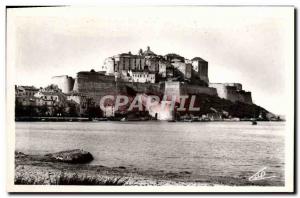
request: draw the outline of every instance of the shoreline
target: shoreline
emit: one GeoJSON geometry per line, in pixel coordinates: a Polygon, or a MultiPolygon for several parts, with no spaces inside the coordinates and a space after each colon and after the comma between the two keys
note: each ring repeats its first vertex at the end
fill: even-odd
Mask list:
{"type": "MultiPolygon", "coordinates": [[[[184,175],[180,176],[177,174],[168,173],[166,174],[160,171],[143,171],[136,168],[120,166],[118,167],[108,167],[100,165],[80,164],[72,164],[61,162],[55,162],[45,159],[45,157],[41,155],[26,155],[21,152],[21,156],[16,154],[15,161],[15,180],[20,177],[24,180],[30,181],[30,180],[34,179],[36,183],[40,184],[49,185],[53,185],[50,181],[62,174],[71,176],[73,175],[77,175],[80,177],[96,177],[109,179],[113,180],[116,179],[120,179],[121,181],[125,181],[124,186],[153,186],[172,185],[195,186],[211,186],[214,185],[206,182],[200,182],[184,181],[184,175]]],[[[185,174],[189,174],[187,171],[185,174]]]]}
{"type": "Polygon", "coordinates": [[[104,178],[110,180],[119,180],[123,182],[122,185],[127,186],[162,186],[166,185],[189,186],[234,186],[279,186],[282,184],[272,184],[265,180],[253,182],[248,181],[248,177],[243,176],[239,178],[227,177],[196,176],[191,172],[187,171],[175,172],[168,172],[160,170],[156,170],[152,169],[148,170],[144,170],[133,167],[125,167],[121,166],[117,167],[108,167],[99,165],[81,164],[73,164],[48,160],[44,155],[27,155],[20,152],[16,152],[15,157],[15,181],[19,179],[37,182],[34,184],[53,185],[52,179],[58,177],[62,174],[65,175],[92,178],[90,177],[104,178]]]}

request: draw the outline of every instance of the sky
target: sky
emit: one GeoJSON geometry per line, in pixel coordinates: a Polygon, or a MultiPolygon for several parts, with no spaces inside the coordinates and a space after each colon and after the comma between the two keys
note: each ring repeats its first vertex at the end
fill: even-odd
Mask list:
{"type": "Polygon", "coordinates": [[[9,9],[7,15],[7,45],[8,67],[14,67],[15,74],[14,83],[18,85],[34,85],[38,87],[45,86],[51,83],[51,77],[57,75],[69,75],[75,77],[78,71],[99,70],[106,57],[125,52],[137,53],[140,48],[144,49],[148,46],[157,54],[177,53],[189,59],[198,56],[209,62],[208,74],[210,82],[242,82],[244,90],[252,92],[253,102],[276,114],[285,114],[284,99],[289,96],[287,87],[292,86],[290,78],[293,78],[293,38],[294,26],[293,8],[267,7],[214,7],[182,6],[166,7],[161,7],[65,7],[9,9]]]}

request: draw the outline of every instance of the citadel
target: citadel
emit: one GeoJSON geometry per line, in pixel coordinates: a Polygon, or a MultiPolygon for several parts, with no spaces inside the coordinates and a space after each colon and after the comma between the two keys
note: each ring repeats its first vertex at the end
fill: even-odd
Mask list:
{"type": "Polygon", "coordinates": [[[124,86],[130,87],[139,93],[146,93],[151,92],[160,93],[168,95],[197,94],[206,94],[216,96],[235,102],[237,101],[245,103],[252,104],[251,92],[243,91],[241,83],[210,83],[208,75],[208,62],[199,57],[195,57],[191,59],[187,59],[179,55],[172,53],[164,55],[157,55],[151,50],[149,46],[144,52],[141,48],[137,54],[127,53],[123,53],[106,58],[103,65],[97,72],[93,70],[89,71],[84,71],[78,72],[75,79],[66,75],[52,77],[52,83],[57,85],[63,91],[61,92],[75,96],[79,94],[91,96],[97,101],[104,95],[111,93],[113,88],[114,89],[124,86]]]}
{"type": "MultiPolygon", "coordinates": [[[[218,97],[235,103],[237,102],[251,105],[252,101],[251,92],[244,91],[240,83],[210,83],[208,73],[208,62],[200,57],[196,57],[189,59],[175,53],[171,53],[164,55],[159,55],[155,53],[148,46],[146,50],[140,49],[136,55],[130,52],[114,55],[105,59],[103,65],[95,70],[78,72],[75,78],[67,75],[55,76],[51,78],[51,84],[56,85],[61,91],[60,96],[54,92],[49,95],[49,91],[35,89],[28,87],[33,90],[32,95],[40,99],[40,103],[51,101],[54,97],[58,100],[63,100],[72,101],[80,105],[82,111],[86,108],[88,99],[92,99],[93,103],[96,104],[106,95],[130,94],[132,91],[134,94],[155,95],[177,96],[178,98],[183,95],[196,95],[203,94],[214,97],[218,97]]],[[[17,88],[16,93],[20,95],[21,91],[17,88]]],[[[168,119],[161,116],[159,116],[160,119],[168,119]]]]}

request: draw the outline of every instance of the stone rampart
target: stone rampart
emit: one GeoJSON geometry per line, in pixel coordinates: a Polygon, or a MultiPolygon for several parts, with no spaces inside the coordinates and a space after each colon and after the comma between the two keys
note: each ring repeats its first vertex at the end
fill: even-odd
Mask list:
{"type": "Polygon", "coordinates": [[[218,96],[221,98],[223,98],[229,100],[233,102],[237,102],[237,101],[249,104],[252,104],[252,99],[251,92],[247,92],[243,90],[242,89],[242,85],[238,83],[210,83],[210,87],[216,88],[218,96]]]}
{"type": "Polygon", "coordinates": [[[55,76],[51,78],[51,83],[57,85],[59,89],[61,89],[63,93],[68,93],[73,90],[74,83],[74,79],[71,77],[66,75],[63,75],[59,76],[55,76]]]}
{"type": "Polygon", "coordinates": [[[181,94],[206,94],[212,96],[217,96],[217,92],[215,88],[201,86],[195,85],[185,84],[181,84],[181,86],[180,90],[181,94]]]}

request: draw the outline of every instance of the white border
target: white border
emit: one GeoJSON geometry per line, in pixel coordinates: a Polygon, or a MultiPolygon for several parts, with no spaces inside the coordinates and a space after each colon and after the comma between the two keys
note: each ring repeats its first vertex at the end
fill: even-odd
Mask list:
{"type": "MultiPolygon", "coordinates": [[[[163,187],[149,186],[145,187],[135,186],[122,186],[118,187],[98,186],[25,186],[19,185],[17,186],[13,185],[13,178],[11,174],[8,174],[7,183],[7,190],[11,192],[61,192],[154,192],[219,192],[287,192],[291,192],[293,189],[293,184],[286,187],[230,187],[184,187],[173,186],[163,187]]],[[[14,102],[10,102],[9,98],[14,98],[14,85],[9,83],[14,82],[13,78],[14,68],[8,66],[7,69],[6,89],[6,121],[7,119],[6,125],[8,142],[12,143],[15,142],[14,135],[14,122],[9,122],[9,120],[14,120],[14,102]]],[[[293,177],[293,158],[290,157],[291,151],[293,151],[293,143],[294,137],[293,133],[288,133],[287,136],[288,142],[286,142],[286,153],[290,153],[286,164],[286,181],[291,181],[293,177]]],[[[288,118],[293,118],[294,103],[294,99],[293,95],[294,89],[294,78],[293,80],[294,72],[292,67],[287,74],[287,79],[289,80],[291,97],[290,96],[289,101],[284,104],[288,104],[288,108],[291,113],[288,118]]],[[[14,146],[7,147],[8,156],[7,157],[7,173],[14,173],[14,146]]],[[[288,131],[294,131],[294,125],[293,120],[288,119],[287,126],[288,124],[288,131]]],[[[64,1],[63,3],[54,1],[50,4],[59,5],[63,5],[70,4],[70,1],[64,1]]],[[[35,2],[28,5],[50,5],[40,1],[39,3],[35,2]]],[[[112,4],[120,5],[125,4],[118,1],[113,1],[112,4]]],[[[24,5],[24,1],[17,1],[15,4],[24,5]]],[[[294,65],[294,57],[291,57],[291,65],[294,65]]],[[[175,5],[187,5],[187,3],[178,3],[175,5]]],[[[147,4],[150,5],[158,4],[155,0],[154,3],[147,4]]],[[[11,50],[8,44],[8,52],[11,50]]],[[[76,5],[80,5],[83,3],[76,3],[76,5]]],[[[11,59],[7,56],[7,60],[11,59]]],[[[139,3],[135,3],[136,6],[139,3]]]]}

